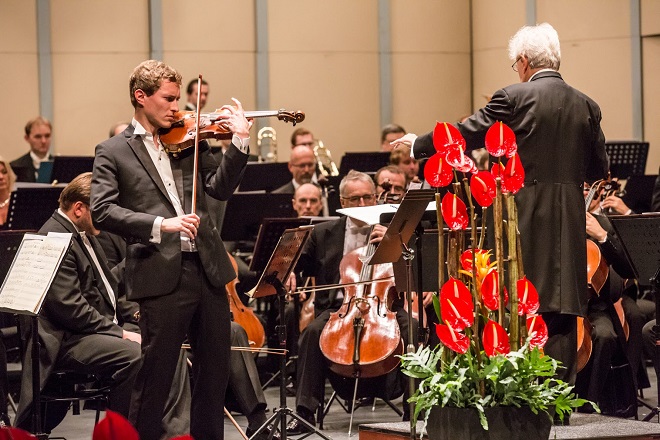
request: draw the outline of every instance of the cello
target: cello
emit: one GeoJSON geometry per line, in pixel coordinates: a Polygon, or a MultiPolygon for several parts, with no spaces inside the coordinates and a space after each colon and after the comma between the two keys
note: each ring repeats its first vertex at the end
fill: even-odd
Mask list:
{"type": "Polygon", "coordinates": [[[392,371],[399,363],[397,355],[403,354],[403,343],[395,313],[388,309],[388,291],[394,286],[392,264],[367,265],[365,257],[372,256],[376,245],[370,242],[368,245],[354,250],[343,257],[340,264],[340,285],[391,277],[388,281],[346,286],[344,290],[344,302],[337,312],[332,313],[321,334],[320,349],[330,363],[330,370],[344,377],[377,377],[392,371]]]}
{"type": "MultiPolygon", "coordinates": [[[[264,346],[265,340],[265,331],[261,322],[250,307],[244,305],[238,296],[236,288],[236,284],[238,284],[238,276],[225,285],[233,321],[240,325],[247,333],[250,348],[260,348],[264,346]]],[[[236,273],[238,274],[238,267],[236,261],[232,255],[228,253],[229,258],[236,273]]]]}

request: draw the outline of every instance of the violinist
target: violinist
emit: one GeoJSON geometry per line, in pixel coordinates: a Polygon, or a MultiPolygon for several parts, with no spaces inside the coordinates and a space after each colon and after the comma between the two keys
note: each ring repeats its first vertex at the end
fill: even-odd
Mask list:
{"type": "MultiPolygon", "coordinates": [[[[343,256],[369,242],[380,242],[387,228],[378,224],[372,229],[362,222],[346,217],[337,220],[329,221],[316,226],[300,257],[296,270],[304,276],[314,276],[318,285],[337,284],[340,279],[339,267],[343,256]]],[[[320,348],[320,339],[321,333],[332,312],[337,311],[342,304],[343,291],[339,289],[330,291],[317,291],[315,301],[315,318],[300,335],[297,371],[296,412],[310,424],[315,425],[315,410],[323,401],[327,368],[325,359],[320,348]]],[[[367,174],[351,170],[342,180],[339,187],[341,205],[343,208],[376,205],[375,184],[367,174]]],[[[397,312],[396,317],[406,344],[408,318],[400,303],[394,303],[392,310],[397,312]]],[[[287,426],[287,433],[293,435],[307,432],[307,427],[296,419],[292,419],[287,426]]],[[[295,275],[289,278],[289,287],[295,288],[295,275]]],[[[301,300],[306,296],[301,293],[301,300]]]]}
{"type": "MultiPolygon", "coordinates": [[[[377,194],[381,195],[386,194],[387,196],[385,201],[389,202],[390,201],[400,202],[406,190],[406,173],[394,165],[389,165],[379,169],[374,176],[377,194]],[[387,190],[383,186],[386,182],[389,184],[387,190]]],[[[380,198],[383,199],[382,195],[380,198]]]]}
{"type": "MultiPolygon", "coordinates": [[[[628,263],[621,243],[618,237],[613,231],[607,219],[601,212],[600,189],[590,204],[586,217],[586,230],[588,238],[597,244],[602,257],[608,263],[609,273],[600,291],[589,299],[587,316],[591,325],[592,355],[585,368],[578,373],[576,381],[576,390],[580,396],[597,403],[605,415],[629,417],[636,414],[636,405],[637,375],[641,367],[641,332],[644,320],[635,301],[636,293],[633,270],[628,263]],[[630,366],[616,369],[620,376],[613,380],[611,374],[612,368],[626,364],[630,366]],[[618,390],[614,393],[607,390],[614,382],[618,390]],[[604,397],[608,395],[618,396],[615,402],[604,397]]],[[[590,185],[585,183],[584,189],[585,197],[590,188],[590,185]]],[[[588,404],[581,411],[593,411],[588,404]]]]}
{"type": "Polygon", "coordinates": [[[194,151],[190,149],[175,158],[168,155],[159,138],[159,130],[170,128],[175,121],[180,97],[181,76],[174,68],[155,60],[147,60],[138,65],[131,74],[129,85],[134,114],[131,124],[124,132],[97,145],[93,172],[91,206],[93,220],[99,228],[122,236],[127,240],[126,285],[128,299],[139,303],[141,316],[139,321],[142,337],[142,365],[133,391],[129,419],[136,427],[142,440],[159,440],[163,434],[160,422],[176,366],[181,345],[187,334],[195,357],[193,368],[196,389],[192,399],[191,434],[196,439],[224,439],[223,407],[228,378],[230,341],[230,312],[225,287],[236,275],[208,210],[202,191],[218,199],[228,199],[238,186],[248,160],[251,123],[245,117],[241,103],[234,99],[234,105],[225,105],[217,123],[232,133],[232,143],[219,166],[209,151],[206,142],[200,142],[196,205],[193,212],[192,200],[194,151]]]}

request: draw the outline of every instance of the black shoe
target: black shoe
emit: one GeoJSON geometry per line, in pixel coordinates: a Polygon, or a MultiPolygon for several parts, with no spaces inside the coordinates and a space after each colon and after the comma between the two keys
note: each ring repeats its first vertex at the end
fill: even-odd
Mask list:
{"type": "MultiPolygon", "coordinates": [[[[260,432],[253,440],[268,440],[273,430],[276,431],[272,435],[271,440],[280,440],[281,436],[279,430],[275,429],[272,425],[268,425],[265,429],[260,432]]],[[[245,432],[247,437],[251,438],[256,431],[251,429],[248,427],[245,432]]]]}
{"type": "MultiPolygon", "coordinates": [[[[289,422],[286,427],[287,435],[297,435],[306,433],[311,432],[311,429],[296,418],[292,418],[289,422]]],[[[313,415],[309,416],[303,415],[305,414],[298,413],[298,417],[299,416],[313,426],[315,426],[315,419],[313,415]]]]}

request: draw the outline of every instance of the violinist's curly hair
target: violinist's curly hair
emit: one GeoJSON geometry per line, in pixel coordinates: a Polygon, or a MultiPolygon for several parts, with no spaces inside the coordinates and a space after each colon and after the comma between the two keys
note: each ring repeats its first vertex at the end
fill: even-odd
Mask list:
{"type": "Polygon", "coordinates": [[[147,96],[151,96],[160,88],[162,80],[168,80],[176,83],[180,86],[182,82],[182,76],[175,69],[160,61],[154,60],[148,60],[143,62],[136,67],[131,75],[129,83],[131,101],[134,108],[138,108],[138,104],[135,98],[135,91],[140,89],[144,91],[147,96]]]}

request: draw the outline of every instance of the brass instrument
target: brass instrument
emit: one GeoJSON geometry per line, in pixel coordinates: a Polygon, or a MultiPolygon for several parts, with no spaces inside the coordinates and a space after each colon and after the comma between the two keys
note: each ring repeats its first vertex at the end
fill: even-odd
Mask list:
{"type": "Polygon", "coordinates": [[[277,162],[277,140],[275,128],[268,126],[262,128],[258,131],[257,140],[257,148],[259,152],[259,162],[277,162]],[[264,139],[268,139],[268,152],[265,159],[261,156],[262,150],[262,144],[264,139]]]}
{"type": "Polygon", "coordinates": [[[323,142],[320,140],[315,140],[315,145],[313,149],[317,162],[318,171],[325,177],[332,176],[339,176],[339,171],[336,165],[332,159],[331,154],[328,148],[324,146],[323,142]]]}

